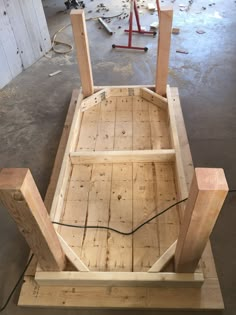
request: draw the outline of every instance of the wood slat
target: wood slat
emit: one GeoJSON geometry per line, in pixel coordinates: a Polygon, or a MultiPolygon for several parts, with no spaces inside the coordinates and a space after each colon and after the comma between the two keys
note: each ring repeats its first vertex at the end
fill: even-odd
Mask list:
{"type": "Polygon", "coordinates": [[[172,162],[175,158],[175,151],[172,149],[162,150],[145,150],[123,151],[98,151],[94,152],[82,151],[77,151],[70,154],[71,163],[74,165],[78,164],[91,163],[124,163],[143,162],[141,163],[148,162],[172,162]]]}
{"type": "Polygon", "coordinates": [[[102,287],[104,286],[115,287],[130,287],[134,286],[139,287],[166,287],[170,288],[177,287],[181,288],[185,287],[194,288],[192,287],[198,288],[202,286],[204,279],[202,274],[196,273],[187,274],[167,273],[126,272],[86,272],[82,273],[76,272],[65,272],[61,273],[55,272],[37,272],[35,278],[39,285],[44,286],[85,286],[94,287],[98,286],[102,287]]]}

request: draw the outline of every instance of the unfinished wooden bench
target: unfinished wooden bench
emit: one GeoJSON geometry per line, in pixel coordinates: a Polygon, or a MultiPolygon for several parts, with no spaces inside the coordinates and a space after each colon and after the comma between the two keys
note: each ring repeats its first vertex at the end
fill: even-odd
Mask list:
{"type": "Polygon", "coordinates": [[[223,302],[209,241],[209,237],[228,191],[223,169],[199,168],[194,170],[179,99],[178,89],[167,86],[169,53],[173,11],[169,8],[161,8],[156,79],[155,86],[94,87],[90,61],[84,14],[81,10],[72,11],[71,16],[81,78],[82,89],[73,92],[71,102],[45,202],[41,198],[29,169],[2,169],[0,173],[0,198],[17,224],[35,256],[25,275],[18,303],[21,306],[42,307],[168,309],[223,309],[223,302]]]}

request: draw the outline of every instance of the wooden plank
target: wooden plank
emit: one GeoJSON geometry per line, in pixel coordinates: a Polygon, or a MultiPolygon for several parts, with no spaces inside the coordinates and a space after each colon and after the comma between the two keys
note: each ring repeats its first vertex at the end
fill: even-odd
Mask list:
{"type": "Polygon", "coordinates": [[[22,169],[2,169],[0,173],[0,198],[5,207],[7,208],[10,214],[17,224],[20,231],[23,235],[31,249],[38,259],[41,268],[46,271],[61,271],[65,266],[65,256],[61,247],[57,236],[55,232],[46,209],[37,188],[29,169],[22,169]]]}
{"type": "Polygon", "coordinates": [[[194,177],[191,185],[189,197],[186,206],[185,213],[180,231],[180,234],[177,243],[175,255],[175,268],[177,272],[194,272],[197,266],[215,223],[228,192],[228,186],[223,169],[196,168],[194,177]]]}
{"type": "Polygon", "coordinates": [[[141,92],[139,87],[137,86],[118,86],[116,87],[109,87],[110,95],[111,96],[137,96],[141,95],[141,92]]]}
{"type": "Polygon", "coordinates": [[[97,92],[103,89],[110,89],[110,90],[113,95],[111,96],[131,96],[131,94],[136,95],[141,95],[140,89],[143,88],[147,88],[152,90],[156,89],[154,85],[130,85],[128,86],[122,85],[120,86],[94,86],[94,92],[97,92]],[[127,92],[130,91],[127,89],[131,89],[131,92],[127,92]],[[134,89],[134,93],[133,94],[132,89],[134,89]]]}
{"type": "Polygon", "coordinates": [[[176,246],[177,241],[175,241],[160,257],[153,265],[148,271],[149,272],[160,272],[170,261],[174,256],[175,252],[176,246]]]}
{"type": "Polygon", "coordinates": [[[127,287],[112,287],[109,289],[105,287],[53,287],[53,291],[50,286],[39,286],[32,276],[26,276],[18,303],[19,306],[38,307],[76,308],[97,308],[99,307],[109,309],[165,309],[174,310],[178,309],[191,310],[207,310],[211,309],[215,310],[219,310],[223,308],[222,299],[219,289],[219,282],[215,279],[210,279],[204,282],[201,288],[168,288],[127,287]]]}
{"type": "Polygon", "coordinates": [[[172,162],[175,158],[175,150],[170,149],[168,150],[145,150],[123,151],[98,151],[94,152],[82,151],[78,151],[70,153],[70,158],[73,165],[77,164],[92,163],[116,163],[145,162],[172,162]]]}
{"type": "MultiPolygon", "coordinates": [[[[132,163],[126,163],[122,164],[112,164],[111,183],[110,198],[108,216],[108,227],[114,227],[119,230],[124,231],[130,231],[132,228],[132,213],[133,209],[132,204],[133,195],[132,168],[132,163]]],[[[107,271],[119,271],[132,272],[132,242],[133,236],[131,235],[127,236],[108,231],[107,238],[107,271]]]]}
{"type": "Polygon", "coordinates": [[[141,88],[141,96],[148,101],[159,107],[164,110],[167,110],[168,103],[166,98],[160,95],[159,95],[151,90],[147,88],[141,88]]]}
{"type": "MultiPolygon", "coordinates": [[[[80,169],[78,169],[78,177],[81,181],[78,185],[75,181],[75,185],[80,188],[81,193],[74,194],[76,200],[80,200],[87,203],[85,211],[80,212],[80,216],[85,215],[84,220],[84,225],[92,225],[96,226],[101,225],[108,226],[109,214],[109,202],[111,186],[111,177],[112,167],[102,164],[91,165],[86,164],[82,165],[77,165],[80,169]],[[87,167],[86,172],[82,172],[81,166],[87,167]]],[[[98,228],[96,229],[84,229],[81,240],[81,252],[80,256],[92,272],[93,271],[105,271],[107,262],[107,230],[102,230],[98,228]]]]}
{"type": "Polygon", "coordinates": [[[59,239],[61,246],[66,256],[69,260],[74,266],[78,271],[83,272],[88,272],[89,270],[88,268],[82,261],[78,256],[71,248],[67,243],[61,236],[58,232],[57,235],[59,239]]]}
{"type": "MultiPolygon", "coordinates": [[[[174,111],[174,115],[176,123],[179,140],[182,162],[184,166],[184,171],[187,187],[189,191],[191,183],[193,177],[194,171],[193,163],[190,148],[186,130],[180,101],[178,88],[172,87],[170,90],[170,94],[174,111]]],[[[207,245],[203,253],[201,262],[200,262],[204,275],[206,279],[210,278],[214,279],[214,295],[210,294],[211,290],[208,286],[208,282],[206,280],[204,285],[211,299],[209,301],[212,305],[213,309],[218,304],[219,309],[224,309],[224,304],[218,279],[215,266],[213,254],[212,253],[210,241],[208,241],[207,245]],[[218,296],[218,300],[216,302],[215,297],[218,296]]]]}
{"type": "Polygon", "coordinates": [[[130,150],[134,149],[133,142],[133,101],[132,97],[126,96],[118,96],[114,98],[116,98],[115,109],[115,131],[114,146],[114,150],[130,150]]]}
{"type": "MultiPolygon", "coordinates": [[[[186,182],[185,174],[183,164],[179,137],[177,127],[175,116],[173,100],[171,96],[170,88],[168,85],[167,88],[168,110],[169,118],[170,134],[172,147],[174,148],[176,153],[176,157],[175,168],[178,192],[178,200],[180,200],[184,199],[188,197],[188,190],[186,182]]],[[[177,207],[179,208],[180,219],[182,219],[184,212],[184,208],[183,204],[181,204],[177,207]]]]}
{"type": "MultiPolygon", "coordinates": [[[[52,221],[59,221],[60,219],[64,203],[64,199],[66,191],[68,184],[68,180],[72,170],[72,166],[69,157],[70,152],[75,150],[80,131],[81,122],[82,118],[82,114],[80,110],[81,102],[83,98],[83,95],[80,90],[74,114],[70,132],[65,151],[57,184],[50,213],[52,221]]],[[[55,227],[56,230],[59,227],[55,227]]]]}
{"type": "Polygon", "coordinates": [[[156,78],[155,89],[156,93],[161,94],[159,95],[166,96],[166,89],[168,77],[169,59],[170,54],[171,34],[172,30],[173,10],[173,6],[167,6],[165,7],[161,7],[159,14],[159,27],[158,48],[157,61],[156,78]]]}
{"type": "Polygon", "coordinates": [[[85,18],[84,11],[82,10],[76,10],[72,9],[70,14],[74,39],[75,44],[77,53],[77,60],[79,68],[80,76],[84,98],[85,97],[92,95],[94,91],[91,65],[89,48],[85,18]]]}
{"type": "Polygon", "coordinates": [[[167,112],[158,108],[157,106],[151,103],[149,103],[149,111],[151,135],[151,148],[154,149],[171,149],[170,136],[170,132],[168,124],[168,119],[167,112]]]}
{"type": "MultiPolygon", "coordinates": [[[[139,225],[155,214],[157,210],[156,199],[156,176],[154,168],[154,163],[134,163],[133,166],[133,230],[139,225]]],[[[154,220],[144,226],[133,235],[133,271],[146,271],[150,268],[160,255],[160,247],[158,235],[158,224],[157,220],[154,220]]]]}
{"type": "Polygon", "coordinates": [[[171,98],[172,102],[171,103],[171,110],[173,109],[174,114],[174,118],[178,135],[181,158],[183,165],[185,181],[188,191],[190,188],[194,172],[193,163],[189,145],[189,143],[187,135],[181,107],[179,95],[178,88],[174,87],[173,89],[172,86],[169,90],[169,103],[171,98]]]}
{"type": "MultiPolygon", "coordinates": [[[[177,201],[176,181],[175,176],[174,168],[173,164],[155,163],[156,183],[156,195],[157,213],[160,212],[177,201]]],[[[178,208],[175,206],[168,212],[162,215],[158,219],[158,235],[160,246],[160,254],[161,256],[178,237],[180,221],[179,222],[178,208]]]]}
{"type": "Polygon", "coordinates": [[[44,203],[49,213],[51,208],[55,191],[56,189],[57,183],[59,176],[63,159],[68,139],[71,127],[73,117],[78,99],[79,95],[79,89],[74,89],[72,93],[72,94],[66,118],[63,128],[61,137],[55,159],[52,172],[49,183],[47,191],[45,196],[44,203]]]}
{"type": "Polygon", "coordinates": [[[202,274],[196,273],[183,274],[173,273],[158,273],[136,272],[87,272],[83,273],[77,272],[68,272],[36,272],[35,279],[38,284],[42,286],[85,286],[83,287],[90,286],[94,287],[99,286],[101,287],[106,286],[124,287],[126,286],[130,287],[134,286],[139,287],[169,287],[167,288],[176,287],[188,287],[192,288],[200,287],[203,283],[204,279],[202,274]]]}

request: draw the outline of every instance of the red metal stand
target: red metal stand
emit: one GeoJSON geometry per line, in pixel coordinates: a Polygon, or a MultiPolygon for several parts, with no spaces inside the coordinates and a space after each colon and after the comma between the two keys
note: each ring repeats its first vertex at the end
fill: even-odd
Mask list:
{"type": "Polygon", "coordinates": [[[114,44],[113,43],[112,48],[122,48],[127,49],[142,50],[146,52],[149,49],[146,47],[140,47],[132,46],[132,37],[133,33],[146,34],[152,35],[155,36],[156,34],[156,32],[150,31],[145,31],[141,29],[139,15],[137,7],[136,0],[131,0],[130,3],[130,12],[129,25],[129,29],[124,31],[127,32],[129,36],[128,39],[128,45],[116,45],[114,44]],[[133,13],[135,13],[135,16],[138,30],[133,30],[133,13]]]}

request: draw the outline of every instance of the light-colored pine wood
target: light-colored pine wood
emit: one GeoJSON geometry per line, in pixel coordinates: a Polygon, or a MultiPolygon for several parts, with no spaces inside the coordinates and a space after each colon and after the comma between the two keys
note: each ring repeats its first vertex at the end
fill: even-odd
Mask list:
{"type": "MultiPolygon", "coordinates": [[[[146,100],[139,95],[132,96],[111,96],[95,104],[90,103],[91,107],[86,110],[83,114],[83,118],[81,130],[77,147],[77,150],[90,151],[103,151],[150,150],[154,144],[157,149],[170,149],[169,134],[167,123],[167,116],[166,111],[159,108],[155,105],[146,100]]],[[[95,99],[90,99],[93,103],[95,99]]]]}
{"type": "Polygon", "coordinates": [[[156,105],[162,109],[165,110],[167,110],[168,102],[167,104],[167,99],[164,97],[147,88],[142,88],[141,90],[141,94],[143,98],[152,103],[156,105]]]}
{"type": "Polygon", "coordinates": [[[159,272],[165,267],[174,256],[175,252],[176,246],[177,241],[175,241],[159,258],[148,271],[152,273],[159,272]]]}
{"type": "MultiPolygon", "coordinates": [[[[130,231],[132,228],[132,213],[133,209],[132,205],[133,195],[132,164],[130,163],[119,164],[112,164],[111,183],[110,197],[109,208],[108,225],[122,231],[130,231]]],[[[107,271],[112,271],[117,272],[121,271],[130,272],[132,271],[132,235],[126,236],[115,233],[111,231],[108,231],[107,240],[107,271]]]]}
{"type": "Polygon", "coordinates": [[[102,101],[106,99],[110,96],[110,90],[108,89],[103,89],[99,91],[88,97],[82,101],[81,106],[81,111],[83,112],[96,105],[102,101]]]}
{"type": "Polygon", "coordinates": [[[219,282],[215,279],[210,279],[200,288],[166,288],[128,287],[113,287],[109,289],[106,287],[61,287],[39,286],[35,280],[31,277],[27,276],[25,279],[18,304],[20,306],[43,307],[72,308],[88,308],[124,309],[143,309],[147,310],[160,309],[183,310],[196,309],[207,310],[211,309],[216,310],[220,310],[223,308],[222,299],[219,289],[219,282]]]}
{"type": "MultiPolygon", "coordinates": [[[[87,307],[120,308],[134,308],[153,309],[157,308],[180,309],[223,309],[223,303],[218,280],[215,271],[213,257],[209,246],[208,245],[203,254],[202,265],[205,279],[201,288],[168,288],[168,290],[163,288],[139,287],[114,287],[108,290],[106,287],[61,287],[57,286],[53,287],[55,294],[51,295],[52,287],[40,286],[34,281],[32,277],[25,277],[25,281],[20,296],[19,305],[44,306],[69,307],[87,307]]],[[[186,135],[182,114],[178,97],[178,91],[175,89],[170,89],[173,106],[174,117],[177,125],[177,132],[180,138],[181,155],[184,165],[184,174],[186,170],[187,185],[189,183],[188,174],[191,170],[192,162],[186,135]]],[[[102,101],[99,110],[99,117],[96,121],[100,120],[101,114],[100,108],[104,108],[103,119],[110,121],[114,121],[114,101],[110,104],[106,101],[102,101]]],[[[79,213],[85,218],[86,211],[77,213],[78,205],[86,207],[86,203],[76,203],[73,207],[73,215],[65,211],[66,216],[62,216],[62,221],[71,220],[79,218],[79,213]]],[[[163,242],[163,250],[167,249],[176,238],[172,239],[176,232],[176,228],[169,229],[170,233],[165,233],[161,242],[163,242]],[[164,238],[167,238],[167,245],[164,238]]],[[[160,171],[168,163],[162,163],[158,171],[162,178],[163,182],[160,186],[160,194],[167,189],[169,190],[170,185],[168,181],[165,184],[166,176],[166,171],[160,171]]],[[[122,220],[127,217],[125,210],[128,205],[128,201],[126,205],[117,206],[122,212],[113,211],[113,218],[122,220]]],[[[165,219],[161,216],[159,220],[163,219],[167,226],[171,227],[173,220],[176,220],[176,209],[173,208],[169,213],[165,219]],[[170,217],[173,209],[174,218],[170,217]]],[[[149,215],[146,209],[154,209],[156,206],[146,201],[142,202],[144,215],[149,215]]],[[[157,123],[159,118],[163,119],[163,110],[156,112],[151,111],[151,115],[157,123]],[[158,112],[159,117],[155,116],[158,112]]],[[[165,197],[172,204],[172,194],[159,198],[160,206],[163,201],[166,205],[165,197]]],[[[92,211],[90,215],[97,215],[96,220],[102,215],[101,208],[96,206],[97,211],[92,211]]],[[[133,218],[137,223],[144,218],[141,211],[137,211],[138,217],[133,218]]],[[[93,108],[90,114],[90,109],[83,114],[88,114],[86,119],[94,119],[93,108]]],[[[76,230],[75,238],[70,238],[76,240],[80,239],[79,229],[76,230]]],[[[79,176],[84,170],[80,169],[74,176],[79,176]]],[[[97,171],[95,178],[104,172],[97,171]]],[[[144,173],[140,172],[148,178],[150,172],[144,173]]],[[[79,168],[82,164],[73,166],[79,168]]],[[[93,258],[98,253],[94,251],[93,258]]],[[[102,259],[103,252],[99,255],[102,259]]],[[[99,241],[96,234],[96,242],[99,241]]],[[[137,109],[140,111],[139,103],[137,109]]],[[[137,203],[141,205],[141,200],[137,203]]],[[[143,248],[141,252],[143,258],[143,248]]],[[[170,173],[174,174],[173,169],[170,173]]],[[[105,251],[105,260],[107,255],[105,251]]],[[[158,257],[152,262],[154,263],[158,257]]]]}
{"type": "Polygon", "coordinates": [[[166,287],[170,288],[177,287],[182,288],[191,287],[200,287],[203,283],[204,279],[202,274],[196,273],[185,274],[169,273],[157,273],[135,272],[87,272],[83,273],[79,272],[65,272],[61,273],[57,272],[37,272],[35,278],[39,285],[46,286],[85,286],[83,287],[90,286],[94,287],[99,286],[101,287],[106,286],[112,287],[117,286],[124,287],[128,286],[129,287],[133,286],[142,287],[166,287]]]}
{"type": "Polygon", "coordinates": [[[112,96],[124,96],[141,95],[141,93],[140,89],[143,88],[147,88],[152,90],[156,89],[154,85],[134,85],[124,86],[120,85],[122,86],[94,86],[94,92],[97,92],[103,89],[110,89],[112,96]],[[135,91],[132,91],[133,90],[135,91]]]}
{"type": "MultiPolygon", "coordinates": [[[[74,151],[77,143],[83,114],[82,115],[80,108],[83,95],[80,89],[78,97],[76,106],[71,126],[71,128],[64,155],[56,188],[50,212],[51,219],[54,221],[59,221],[61,216],[62,211],[64,204],[64,199],[68,185],[68,180],[71,173],[72,167],[69,157],[69,152],[74,151]]],[[[54,228],[57,229],[57,227],[54,228]]]]}
{"type": "MultiPolygon", "coordinates": [[[[81,190],[81,196],[76,193],[76,199],[84,200],[87,201],[87,207],[85,217],[85,224],[90,225],[97,226],[99,225],[108,226],[109,218],[109,205],[111,186],[111,181],[112,167],[105,164],[92,164],[88,166],[91,167],[90,179],[87,174],[78,173],[79,179],[84,181],[79,186],[81,190]],[[84,187],[86,191],[83,191],[84,187]]],[[[87,265],[91,271],[106,271],[107,265],[107,246],[108,230],[94,229],[84,229],[83,234],[81,248],[81,258],[87,265]]]]}
{"type": "MultiPolygon", "coordinates": [[[[178,132],[175,114],[173,99],[171,96],[171,91],[169,86],[167,86],[168,111],[169,119],[169,125],[171,142],[172,146],[175,150],[176,153],[175,158],[176,159],[175,164],[175,170],[177,186],[177,190],[178,200],[180,200],[184,199],[188,197],[188,189],[186,181],[183,163],[183,160],[181,152],[180,142],[180,138],[178,132]]],[[[184,205],[183,203],[178,206],[179,211],[180,219],[182,219],[184,214],[184,205]]]]}
{"type": "Polygon", "coordinates": [[[20,231],[26,240],[34,254],[35,254],[39,262],[41,268],[46,271],[59,271],[64,269],[65,265],[65,256],[51,222],[48,214],[29,169],[12,169],[2,169],[0,173],[0,199],[9,212],[12,217],[15,221],[20,231]]]}
{"type": "Polygon", "coordinates": [[[88,272],[89,270],[88,268],[82,261],[78,256],[67,243],[61,236],[58,232],[57,235],[59,239],[61,246],[65,254],[68,259],[74,266],[78,271],[83,272],[88,272]]]}
{"type": "MultiPolygon", "coordinates": [[[[156,176],[153,163],[134,163],[133,166],[133,229],[134,229],[149,218],[150,218],[157,213],[156,196],[156,176]]],[[[160,254],[160,247],[158,235],[158,224],[157,220],[154,220],[145,225],[133,235],[133,271],[147,271],[157,259],[160,254]]]]}
{"type": "Polygon", "coordinates": [[[80,90],[78,89],[74,89],[71,98],[66,119],[63,127],[62,134],[56,155],[52,172],[50,179],[49,185],[44,199],[44,203],[49,213],[51,208],[55,191],[56,189],[57,183],[60,173],[62,163],[64,155],[66,148],[67,142],[69,135],[74,114],[79,95],[80,90]]]}
{"type": "Polygon", "coordinates": [[[183,222],[181,226],[180,233],[177,243],[175,255],[175,268],[176,272],[194,272],[197,266],[215,223],[228,192],[228,186],[223,169],[205,168],[196,168],[194,177],[191,185],[189,197],[186,206],[183,222]]]}
{"type": "Polygon", "coordinates": [[[82,10],[72,10],[70,14],[73,32],[77,55],[77,60],[79,68],[80,76],[82,87],[83,95],[86,97],[92,95],[94,91],[92,71],[91,64],[89,48],[85,18],[84,11],[82,10]]]}
{"type": "Polygon", "coordinates": [[[159,27],[158,48],[157,61],[156,78],[155,89],[156,93],[161,94],[159,95],[166,96],[166,89],[168,77],[169,63],[170,50],[171,38],[172,27],[173,13],[173,7],[161,7],[159,14],[159,27]]]}
{"type": "Polygon", "coordinates": [[[161,162],[172,162],[175,158],[175,151],[172,149],[167,149],[165,150],[145,150],[123,151],[98,151],[94,152],[82,151],[78,151],[70,153],[70,158],[73,165],[79,164],[90,163],[117,163],[148,162],[154,162],[152,161],[161,162]]]}

